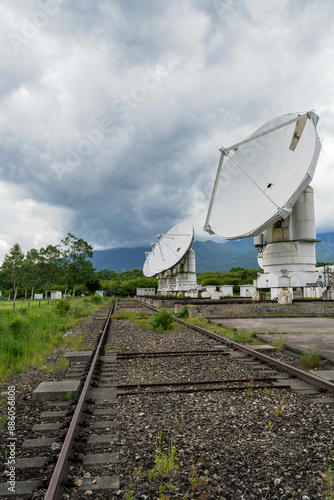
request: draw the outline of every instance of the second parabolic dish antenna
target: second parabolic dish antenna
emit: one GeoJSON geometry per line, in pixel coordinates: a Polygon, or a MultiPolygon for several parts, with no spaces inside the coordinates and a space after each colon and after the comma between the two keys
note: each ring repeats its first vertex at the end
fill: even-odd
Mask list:
{"type": "Polygon", "coordinates": [[[165,234],[157,235],[157,242],[152,244],[152,251],[146,253],[146,260],[144,264],[143,271],[145,276],[148,277],[154,276],[177,265],[182,259],[190,248],[194,238],[194,231],[192,225],[188,222],[183,222],[176,225],[165,234]]]}
{"type": "Polygon", "coordinates": [[[238,239],[257,235],[276,222],[289,216],[296,201],[312,180],[321,148],[321,144],[316,129],[319,117],[311,110],[311,112],[286,114],[269,121],[244,140],[227,148],[220,148],[221,156],[204,229],[211,234],[216,234],[225,239],[238,239]]]}

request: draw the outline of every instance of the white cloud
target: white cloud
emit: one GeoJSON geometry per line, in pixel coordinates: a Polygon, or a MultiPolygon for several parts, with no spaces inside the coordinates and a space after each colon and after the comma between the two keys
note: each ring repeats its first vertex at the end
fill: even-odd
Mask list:
{"type": "Polygon", "coordinates": [[[15,243],[19,243],[24,252],[32,248],[38,249],[49,244],[58,244],[65,234],[70,231],[71,225],[72,213],[68,209],[38,202],[27,197],[22,188],[4,182],[0,182],[0,212],[2,215],[0,235],[0,248],[1,260],[15,243]]]}
{"type": "MultiPolygon", "coordinates": [[[[33,247],[39,239],[63,237],[68,230],[99,247],[146,245],[158,233],[187,218],[194,224],[197,236],[207,238],[202,229],[219,157],[218,149],[243,139],[266,121],[279,114],[314,108],[320,117],[319,134],[324,146],[314,181],[318,228],[333,229],[332,169],[334,116],[332,100],[333,76],[333,4],[328,0],[311,1],[287,0],[274,3],[263,0],[188,0],[184,2],[118,1],[85,2],[52,0],[57,12],[49,13],[43,27],[38,25],[38,14],[42,9],[40,1],[10,0],[0,6],[0,20],[3,36],[0,52],[4,74],[0,87],[0,179],[19,201],[21,194],[35,204],[34,220],[39,221],[34,234],[17,230],[15,225],[7,224],[2,231],[3,248],[19,240],[22,246],[33,247]],[[27,26],[21,23],[23,17],[36,27],[34,34],[15,47],[9,33],[27,36],[27,26]],[[47,224],[43,225],[38,213],[41,206],[47,215],[47,224]],[[68,215],[62,223],[61,209],[68,215]]],[[[13,203],[7,195],[1,202],[5,213],[11,213],[13,203]]],[[[17,205],[17,219],[22,220],[24,209],[17,205]]]]}

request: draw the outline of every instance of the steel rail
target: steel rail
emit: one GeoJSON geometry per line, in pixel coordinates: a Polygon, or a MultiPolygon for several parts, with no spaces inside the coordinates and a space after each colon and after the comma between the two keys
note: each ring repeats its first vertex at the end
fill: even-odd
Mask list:
{"type": "Polygon", "coordinates": [[[239,391],[252,390],[275,389],[280,390],[287,389],[287,390],[291,389],[290,385],[286,384],[287,385],[272,386],[262,385],[251,387],[246,386],[240,387],[241,386],[231,387],[218,387],[214,388],[210,387],[195,389],[172,389],[145,391],[136,391],[132,392],[120,393],[116,396],[120,397],[136,395],[168,394],[177,393],[186,393],[209,392],[227,392],[239,391]]]}
{"type": "MultiPolygon", "coordinates": [[[[217,340],[234,349],[239,350],[244,353],[261,360],[268,364],[272,365],[300,379],[313,385],[319,389],[322,389],[334,395],[334,383],[326,380],[311,373],[301,370],[283,362],[270,357],[262,353],[260,353],[252,349],[213,332],[203,327],[196,325],[174,316],[174,320],[177,322],[217,340]]],[[[139,301],[137,302],[152,310],[157,311],[155,308],[139,301]]]]}
{"type": "Polygon", "coordinates": [[[235,379],[214,381],[186,382],[177,382],[169,383],[171,382],[160,383],[136,384],[120,385],[116,386],[116,389],[138,388],[138,389],[142,388],[167,387],[197,386],[206,385],[223,385],[226,387],[230,384],[241,383],[245,384],[247,383],[249,384],[257,382],[276,382],[278,377],[266,377],[264,378],[240,379],[235,379]]]}
{"type": "Polygon", "coordinates": [[[67,476],[69,468],[69,463],[68,459],[73,447],[73,442],[74,438],[79,431],[78,427],[81,422],[85,404],[85,402],[99,355],[105,339],[111,316],[115,308],[115,301],[109,311],[104,327],[100,336],[90,368],[72,419],[61,450],[47,491],[44,500],[58,500],[63,494],[61,483],[67,476]]]}
{"type": "Polygon", "coordinates": [[[224,355],[228,357],[229,353],[221,349],[217,350],[200,350],[196,351],[192,350],[186,351],[171,351],[149,352],[144,352],[122,353],[117,353],[117,360],[125,360],[133,358],[152,358],[163,357],[194,356],[217,355],[224,355]]]}
{"type": "Polygon", "coordinates": [[[239,350],[244,353],[252,356],[278,368],[298,378],[315,386],[319,389],[323,389],[333,394],[334,394],[334,383],[328,381],[311,373],[301,370],[283,362],[270,357],[270,356],[258,352],[250,348],[229,339],[218,334],[216,334],[207,329],[191,323],[179,318],[174,317],[174,320],[190,328],[222,342],[231,348],[239,350]]]}

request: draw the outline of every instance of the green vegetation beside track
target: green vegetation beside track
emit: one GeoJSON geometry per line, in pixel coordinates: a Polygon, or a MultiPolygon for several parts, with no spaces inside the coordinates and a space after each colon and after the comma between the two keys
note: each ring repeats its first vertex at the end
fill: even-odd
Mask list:
{"type": "Polygon", "coordinates": [[[33,301],[28,308],[28,301],[17,301],[13,311],[13,303],[4,302],[0,303],[0,383],[12,376],[33,367],[39,368],[46,364],[44,359],[57,348],[62,347],[68,350],[79,350],[83,348],[82,340],[80,334],[64,336],[64,332],[72,328],[101,307],[107,301],[98,296],[92,296],[83,298],[54,301],[33,301]]]}

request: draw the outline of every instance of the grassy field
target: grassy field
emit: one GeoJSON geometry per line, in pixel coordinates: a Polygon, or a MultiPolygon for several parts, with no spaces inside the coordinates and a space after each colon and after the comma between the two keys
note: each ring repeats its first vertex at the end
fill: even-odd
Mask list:
{"type": "Polygon", "coordinates": [[[7,379],[12,375],[19,373],[32,367],[40,367],[45,364],[45,357],[53,352],[55,348],[62,346],[66,347],[70,350],[77,350],[82,348],[82,342],[80,336],[64,336],[64,332],[79,323],[107,302],[99,296],[91,297],[56,301],[46,300],[27,302],[29,301],[16,301],[14,310],[13,302],[1,301],[0,306],[0,383],[7,379]]]}

